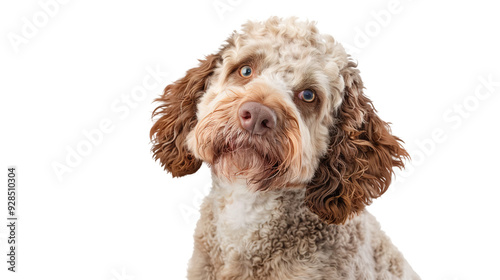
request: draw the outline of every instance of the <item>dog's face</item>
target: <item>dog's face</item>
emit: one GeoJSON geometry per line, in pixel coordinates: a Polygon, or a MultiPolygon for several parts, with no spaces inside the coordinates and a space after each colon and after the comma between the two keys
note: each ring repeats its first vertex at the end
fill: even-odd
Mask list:
{"type": "Polygon", "coordinates": [[[212,74],[207,80],[207,86],[197,105],[197,124],[187,137],[187,148],[197,158],[209,163],[217,175],[230,179],[241,177],[248,179],[249,187],[260,190],[303,184],[311,180],[317,167],[320,157],[325,154],[329,140],[329,128],[333,123],[332,112],[341,102],[342,80],[339,76],[339,68],[332,38],[325,42],[312,25],[275,21],[264,24],[248,23],[241,34],[233,34],[220,53],[212,74]]]}
{"type": "Polygon", "coordinates": [[[154,155],[174,177],[194,173],[204,160],[211,166],[215,175],[224,180],[246,179],[249,187],[256,191],[292,187],[307,187],[306,203],[311,210],[330,223],[343,223],[352,214],[358,212],[387,189],[390,182],[393,166],[403,167],[402,157],[408,154],[398,143],[399,139],[391,135],[387,124],[379,119],[368,98],[363,95],[359,72],[342,47],[330,36],[319,34],[313,23],[272,18],[263,23],[248,22],[241,33],[234,33],[218,53],[208,56],[199,66],[188,71],[185,77],[166,87],[164,94],[158,101],[163,102],[152,115],[159,116],[151,131],[154,155]]]}

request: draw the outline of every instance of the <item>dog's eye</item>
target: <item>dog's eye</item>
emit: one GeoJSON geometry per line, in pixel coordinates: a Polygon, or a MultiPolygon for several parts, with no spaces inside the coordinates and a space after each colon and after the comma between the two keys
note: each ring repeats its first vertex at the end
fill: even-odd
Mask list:
{"type": "Polygon", "coordinates": [[[316,96],[314,92],[314,91],[308,89],[301,91],[298,95],[299,99],[300,99],[306,102],[311,102],[315,100],[316,96]]]}
{"type": "Polygon", "coordinates": [[[251,77],[253,73],[252,70],[252,68],[250,66],[246,65],[241,67],[239,72],[241,77],[247,78],[251,77]]]}

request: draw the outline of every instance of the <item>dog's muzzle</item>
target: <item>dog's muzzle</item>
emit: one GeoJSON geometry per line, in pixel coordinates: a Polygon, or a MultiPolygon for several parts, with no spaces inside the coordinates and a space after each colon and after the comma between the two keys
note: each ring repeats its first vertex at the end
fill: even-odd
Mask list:
{"type": "Polygon", "coordinates": [[[273,130],[276,126],[277,118],[276,114],[273,110],[266,106],[260,103],[256,102],[244,102],[241,106],[238,112],[240,122],[243,128],[250,132],[252,134],[263,135],[273,130]]]}

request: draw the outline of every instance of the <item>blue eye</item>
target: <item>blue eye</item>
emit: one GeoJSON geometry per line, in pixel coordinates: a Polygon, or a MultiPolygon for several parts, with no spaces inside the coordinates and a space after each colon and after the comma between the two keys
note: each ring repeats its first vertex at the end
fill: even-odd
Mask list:
{"type": "Polygon", "coordinates": [[[314,92],[314,91],[307,89],[302,91],[301,91],[298,96],[299,98],[300,99],[306,102],[310,102],[314,101],[316,96],[314,92]]]}
{"type": "Polygon", "coordinates": [[[252,68],[249,66],[244,66],[240,68],[240,76],[245,77],[243,78],[248,78],[252,76],[252,68]]]}

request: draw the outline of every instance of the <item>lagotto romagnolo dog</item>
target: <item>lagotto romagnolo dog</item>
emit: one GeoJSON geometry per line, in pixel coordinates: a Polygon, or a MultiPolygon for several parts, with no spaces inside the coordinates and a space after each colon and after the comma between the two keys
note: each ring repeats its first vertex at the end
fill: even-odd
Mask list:
{"type": "Polygon", "coordinates": [[[155,122],[151,130],[154,157],[175,177],[195,173],[204,161],[211,167],[213,184],[210,194],[204,200],[194,237],[194,251],[188,267],[188,279],[287,279],[420,279],[402,255],[383,232],[375,218],[364,209],[371,201],[384,193],[390,184],[394,166],[402,169],[404,158],[408,156],[399,139],[391,134],[388,124],[379,118],[370,100],[363,94],[363,84],[355,64],[341,45],[328,35],[320,34],[313,22],[301,22],[294,18],[282,19],[274,17],[264,22],[247,22],[241,32],[234,32],[217,53],[208,56],[182,78],[166,87],[153,114],[155,122]]]}

